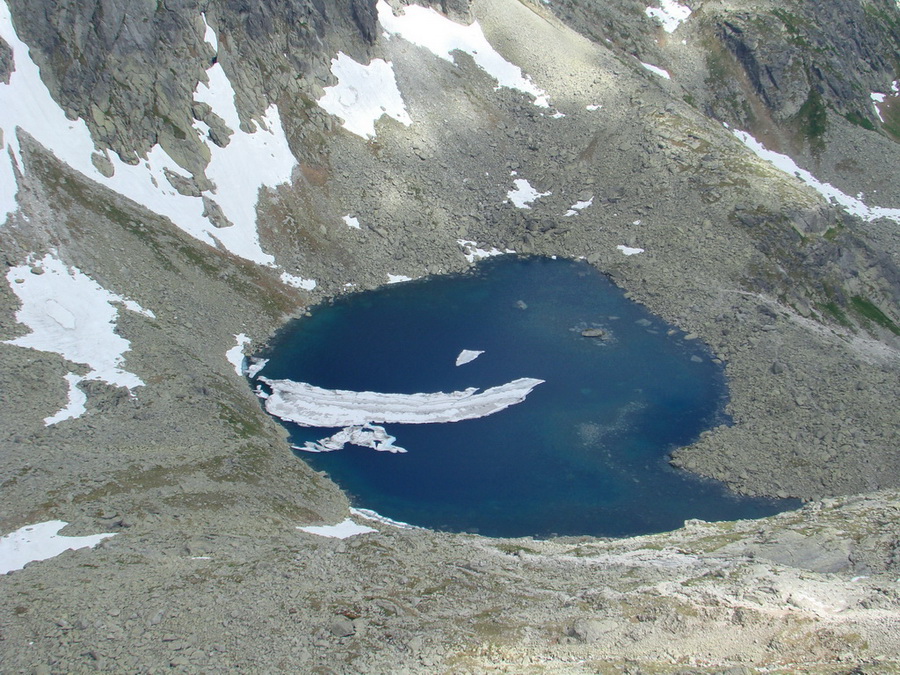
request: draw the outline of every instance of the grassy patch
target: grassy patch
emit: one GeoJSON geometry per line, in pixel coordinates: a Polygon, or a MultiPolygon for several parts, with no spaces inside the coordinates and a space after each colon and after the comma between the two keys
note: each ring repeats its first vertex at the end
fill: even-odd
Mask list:
{"type": "Polygon", "coordinates": [[[796,115],[795,119],[800,135],[805,139],[815,148],[821,147],[823,137],[827,128],[827,111],[821,94],[815,87],[811,87],[807,98],[796,115]]]}
{"type": "Polygon", "coordinates": [[[852,322],[849,320],[846,314],[840,306],[835,301],[829,301],[822,303],[817,303],[816,308],[823,314],[829,316],[842,326],[849,328],[853,326],[852,322]]]}
{"type": "Polygon", "coordinates": [[[870,131],[876,131],[874,124],[867,118],[860,114],[855,112],[844,114],[844,118],[849,122],[855,125],[870,131]]]}
{"type": "Polygon", "coordinates": [[[896,335],[900,335],[900,329],[886,314],[870,301],[860,296],[852,296],[851,301],[851,306],[855,312],[866,319],[875,323],[889,330],[896,335]]]}

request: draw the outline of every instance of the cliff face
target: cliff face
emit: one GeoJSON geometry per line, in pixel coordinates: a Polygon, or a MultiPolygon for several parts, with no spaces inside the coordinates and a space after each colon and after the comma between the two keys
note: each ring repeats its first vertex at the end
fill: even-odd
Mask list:
{"type": "Polygon", "coordinates": [[[900,396],[900,193],[896,122],[900,8],[893,2],[736,2],[672,3],[488,0],[377,3],[373,0],[87,0],[60,2],[1,0],[13,23],[0,23],[0,334],[0,533],[59,517],[77,534],[118,533],[99,548],[69,553],[0,578],[4,666],[13,671],[198,669],[318,672],[483,672],[487,670],[589,672],[707,672],[746,665],[808,673],[900,669],[897,629],[883,618],[897,614],[899,457],[896,402],[900,396]],[[652,310],[705,340],[728,369],[733,425],[712,429],[671,461],[745,493],[808,499],[803,510],[755,523],[689,523],[677,532],[626,540],[500,541],[370,524],[379,531],[344,542],[297,532],[296,526],[340,523],[348,516],[346,495],[295,457],[237,367],[288,318],[331,296],[381,285],[391,277],[465,272],[476,250],[585,258],[652,310]],[[520,179],[544,196],[519,209],[508,196],[520,179]],[[92,344],[115,345],[119,358],[90,351],[92,344]]]}

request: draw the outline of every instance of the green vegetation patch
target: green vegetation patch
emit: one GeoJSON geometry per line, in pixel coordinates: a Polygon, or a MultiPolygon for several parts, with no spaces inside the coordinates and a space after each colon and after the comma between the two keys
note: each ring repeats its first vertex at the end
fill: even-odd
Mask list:
{"type": "Polygon", "coordinates": [[[821,94],[814,85],[810,90],[808,97],[796,115],[795,119],[800,134],[815,147],[821,146],[824,134],[827,129],[827,110],[821,94]]]}
{"type": "Polygon", "coordinates": [[[896,335],[900,335],[900,328],[880,309],[870,301],[860,296],[851,296],[851,306],[854,311],[866,319],[875,323],[889,330],[896,335]]]}
{"type": "Polygon", "coordinates": [[[860,114],[855,112],[844,114],[844,118],[851,123],[870,131],[876,131],[874,124],[867,118],[860,114]]]}

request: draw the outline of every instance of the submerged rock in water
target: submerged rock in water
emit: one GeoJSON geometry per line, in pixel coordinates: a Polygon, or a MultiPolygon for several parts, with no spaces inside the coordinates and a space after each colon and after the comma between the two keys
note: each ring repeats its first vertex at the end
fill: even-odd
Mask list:
{"type": "Polygon", "coordinates": [[[606,337],[606,331],[602,329],[598,328],[593,328],[589,329],[581,330],[581,336],[589,338],[602,338],[606,337]]]}

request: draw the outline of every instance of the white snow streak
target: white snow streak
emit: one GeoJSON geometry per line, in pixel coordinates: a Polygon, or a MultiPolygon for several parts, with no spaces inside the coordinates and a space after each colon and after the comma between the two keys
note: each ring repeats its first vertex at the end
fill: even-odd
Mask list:
{"type": "Polygon", "coordinates": [[[265,401],[266,411],[280,418],[302,426],[335,428],[387,423],[405,423],[416,424],[454,422],[488,416],[525,400],[527,396],[542,380],[530,378],[522,378],[478,393],[475,387],[451,393],[428,393],[406,394],[327,390],[305,383],[259,377],[273,392],[265,401]]]}
{"type": "Polygon", "coordinates": [[[644,62],[640,62],[643,67],[649,71],[667,80],[671,80],[671,76],[666,70],[654,65],[644,62]]]}
{"type": "Polygon", "coordinates": [[[808,171],[799,167],[790,157],[769,150],[747,132],[731,129],[732,133],[746,146],[761,158],[769,162],[782,171],[795,176],[804,183],[818,192],[828,201],[837,204],[850,213],[870,222],[884,217],[900,224],[900,209],[869,206],[857,198],[851,197],[830,184],[819,181],[808,171]]]}
{"type": "Polygon", "coordinates": [[[370,139],[376,136],[375,122],[385,114],[407,126],[412,123],[397,85],[392,64],[381,59],[375,59],[367,66],[358,63],[344,53],[339,52],[336,58],[332,59],[331,72],[338,80],[338,84],[324,89],[325,95],[317,101],[318,105],[328,112],[344,120],[343,127],[354,134],[370,139]]]}
{"type": "Polygon", "coordinates": [[[414,5],[406,6],[403,14],[396,16],[385,0],[379,0],[377,6],[379,21],[388,34],[399,36],[416,45],[427,49],[440,58],[455,63],[454,52],[459,51],[468,53],[479,67],[498,82],[498,87],[504,87],[521,91],[534,97],[534,105],[545,108],[549,107],[548,95],[537,87],[527,75],[523,75],[521,69],[506,60],[490,45],[477,21],[468,26],[458,24],[432,9],[414,5]]]}
{"type": "Polygon", "coordinates": [[[662,24],[663,29],[668,33],[672,33],[691,15],[691,9],[672,0],[659,0],[660,8],[652,7],[646,7],[645,12],[648,17],[657,18],[662,24]]]}
{"type": "Polygon", "coordinates": [[[64,521],[53,520],[23,527],[0,538],[0,574],[22,569],[28,563],[52,558],[66,551],[95,546],[105,539],[115,536],[114,532],[78,537],[61,536],[57,533],[68,524],[64,521]]]}
{"type": "Polygon", "coordinates": [[[226,358],[232,365],[239,376],[243,376],[245,372],[244,366],[245,358],[243,351],[243,347],[251,342],[249,337],[242,333],[234,336],[236,339],[236,345],[226,351],[226,358]]]}
{"type": "Polygon", "coordinates": [[[75,268],[68,269],[61,261],[49,253],[36,263],[31,258],[23,265],[11,267],[6,276],[8,283],[23,305],[16,313],[16,320],[30,328],[32,333],[6,341],[10,344],[59,354],[68,360],[90,366],[92,370],[83,379],[104,381],[112,385],[131,389],[144,384],[139,377],[121,368],[125,354],[130,348],[130,342],[114,332],[119,311],[116,304],[124,303],[125,299],[108,291],[75,268]],[[37,275],[31,272],[32,267],[40,267],[44,272],[37,275]]]}
{"type": "Polygon", "coordinates": [[[67,405],[55,414],[44,419],[45,426],[50,426],[69,419],[74,419],[82,416],[86,411],[86,403],[87,399],[86,395],[77,385],[81,382],[83,378],[73,373],[68,373],[65,378],[68,384],[68,401],[67,405]]]}
{"type": "Polygon", "coordinates": [[[552,195],[551,191],[542,193],[533,188],[527,180],[523,179],[514,179],[514,188],[507,193],[507,199],[513,203],[516,207],[524,209],[531,209],[530,204],[541,197],[552,195]]]}

